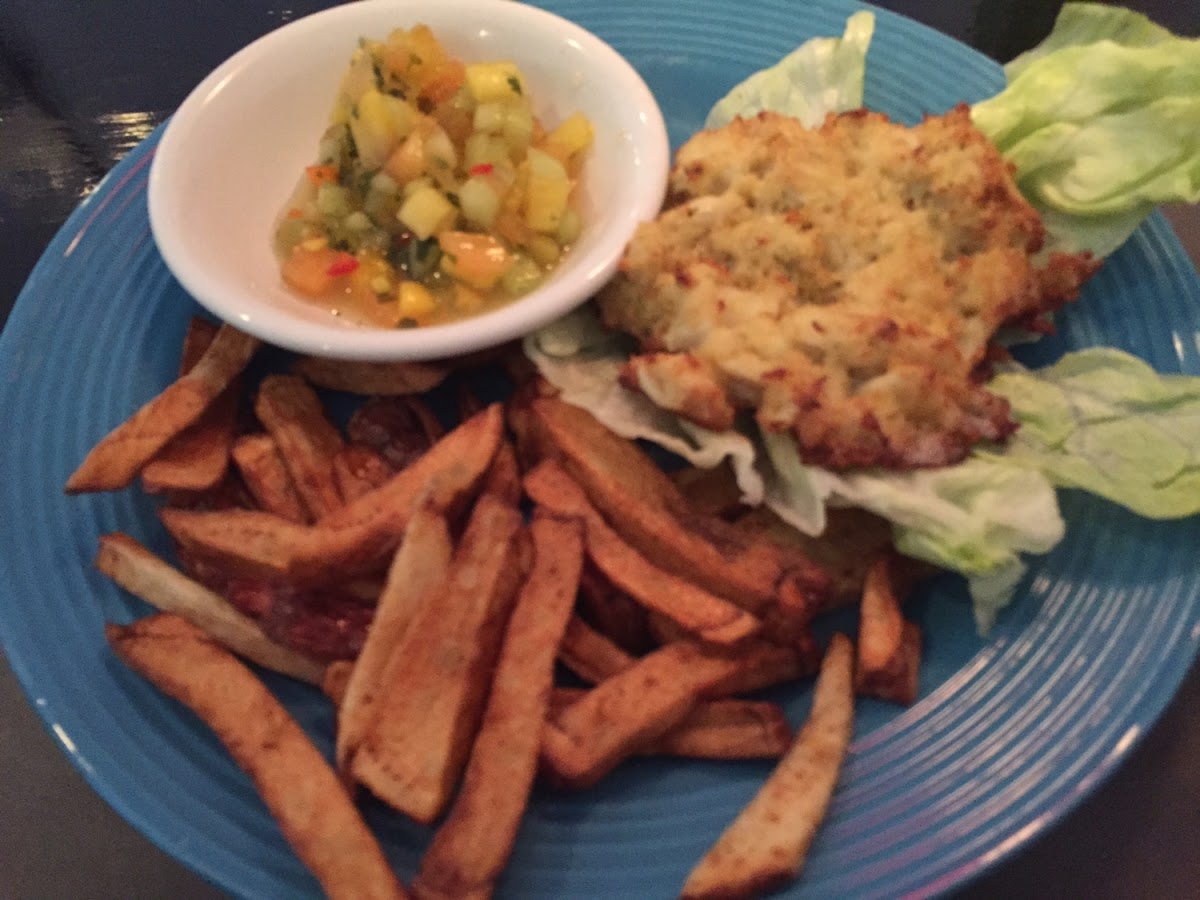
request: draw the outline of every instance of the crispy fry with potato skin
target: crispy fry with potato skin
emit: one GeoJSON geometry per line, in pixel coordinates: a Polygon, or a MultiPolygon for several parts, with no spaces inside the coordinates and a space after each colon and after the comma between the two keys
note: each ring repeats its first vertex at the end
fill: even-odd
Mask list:
{"type": "Polygon", "coordinates": [[[241,436],[233,444],[232,457],[246,487],[262,510],[279,516],[290,522],[302,524],[311,521],[290,474],[284,463],[274,438],[266,433],[254,433],[241,436]]]}
{"type": "Polygon", "coordinates": [[[260,384],[255,402],[255,414],[275,441],[280,455],[308,512],[310,521],[316,521],[344,506],[334,478],[333,460],[345,444],[341,434],[328,418],[320,399],[308,383],[298,376],[277,374],[265,377],[260,384]]]}
{"type": "Polygon", "coordinates": [[[316,386],[359,395],[377,395],[394,396],[424,393],[441,383],[451,371],[449,365],[420,362],[372,362],[328,359],[304,355],[293,363],[292,371],[316,386]]]}
{"type": "MultiPolygon", "coordinates": [[[[636,756],[671,756],[708,759],[752,759],[781,757],[790,745],[793,735],[782,708],[778,704],[762,701],[721,699],[700,701],[683,721],[650,744],[637,750],[636,756]]],[[[561,687],[554,690],[550,704],[551,717],[556,716],[586,694],[586,689],[561,687]]]]}
{"type": "Polygon", "coordinates": [[[519,511],[493,494],[483,494],[477,502],[444,581],[421,605],[394,653],[396,661],[377,701],[373,724],[363,736],[350,764],[352,776],[381,800],[419,822],[429,824],[443,812],[460,777],[484,711],[492,672],[528,557],[528,540],[519,511]]]}
{"type": "Polygon", "coordinates": [[[589,787],[638,749],[647,746],[684,720],[698,702],[723,686],[746,666],[746,656],[743,652],[721,653],[693,642],[671,643],[639,659],[635,664],[599,684],[548,723],[543,736],[542,757],[545,769],[557,782],[574,787],[589,787]]]}
{"type": "Polygon", "coordinates": [[[590,503],[584,492],[557,463],[546,459],[524,478],[525,491],[537,504],[561,514],[580,518],[586,524],[586,544],[588,557],[609,580],[643,605],[670,618],[702,640],[713,643],[734,644],[756,633],[761,626],[757,619],[740,607],[656,566],[622,540],[590,503]]]}
{"type": "MultiPolygon", "coordinates": [[[[195,423],[171,440],[142,470],[142,487],[149,493],[165,493],[173,491],[203,491],[214,487],[226,475],[239,405],[241,379],[236,377],[195,423]]],[[[195,366],[216,335],[218,326],[202,318],[193,317],[184,339],[181,357],[180,376],[185,375],[195,366]]]]}
{"type": "Polygon", "coordinates": [[[500,441],[503,423],[499,406],[493,406],[449,433],[422,457],[374,491],[364,495],[315,525],[301,526],[261,511],[227,510],[212,512],[167,509],[159,510],[165,527],[187,552],[233,574],[313,584],[339,580],[385,565],[389,554],[395,550],[416,504],[436,485],[438,500],[450,515],[474,495],[490,465],[500,441]]]}
{"type": "Polygon", "coordinates": [[[848,638],[836,634],[826,653],[814,691],[812,709],[794,742],[761,789],[691,872],[680,895],[686,899],[755,897],[790,882],[798,876],[809,847],[830,803],[853,731],[854,720],[853,679],[854,650],[848,638]]]}
{"type": "Polygon", "coordinates": [[[348,775],[351,759],[364,735],[371,726],[381,690],[392,682],[394,670],[399,661],[397,651],[409,626],[431,594],[447,576],[453,551],[449,525],[434,499],[427,499],[419,505],[408,523],[404,537],[389,569],[388,577],[378,601],[374,618],[363,646],[353,666],[339,707],[336,738],[336,767],[344,776],[348,775]]]}
{"type": "Polygon", "coordinates": [[[769,542],[757,541],[717,517],[703,515],[692,508],[667,475],[633,443],[615,435],[585,411],[555,397],[539,396],[531,390],[520,411],[510,414],[526,432],[525,443],[555,457],[584,490],[592,504],[631,546],[662,568],[761,616],[774,605],[783,581],[805,595],[822,596],[831,589],[825,572],[802,553],[769,542]]]}
{"type": "Polygon", "coordinates": [[[904,705],[912,704],[918,697],[921,632],[915,624],[904,619],[893,573],[895,559],[883,556],[873,564],[867,574],[862,594],[855,682],[856,691],[863,696],[870,696],[904,705]]]}
{"type": "Polygon", "coordinates": [[[241,373],[260,345],[259,340],[228,325],[222,325],[210,345],[195,366],[115,428],[92,449],[66,483],[65,489],[68,494],[121,489],[128,486],[148,462],[172,439],[201,418],[205,411],[241,373]]]}
{"type": "Polygon", "coordinates": [[[330,767],[297,723],[251,671],[194,625],[172,614],[158,614],[128,626],[106,625],[106,636],[116,655],[165,693],[188,706],[215,732],[239,766],[250,776],[293,850],[317,878],[328,895],[336,900],[390,900],[409,896],[394,874],[376,840],[330,767]]]}
{"type": "Polygon", "coordinates": [[[636,663],[636,659],[603,634],[587,624],[575,614],[568,622],[558,649],[558,659],[578,677],[593,684],[598,684],[636,663]]]}
{"type": "Polygon", "coordinates": [[[581,528],[577,520],[558,519],[538,510],[530,526],[534,550],[533,565],[513,612],[492,682],[487,708],[456,802],[428,848],[412,890],[422,900],[489,898],[512,850],[537,769],[541,733],[553,682],[555,652],[574,603],[583,554],[581,528]]]}
{"type": "Polygon", "coordinates": [[[130,536],[121,532],[101,536],[95,567],[123,588],[161,610],[182,616],[205,631],[214,640],[248,660],[271,670],[317,685],[323,682],[325,666],[319,662],[271,640],[256,622],[243,614],[222,597],[184,575],[130,536]]]}

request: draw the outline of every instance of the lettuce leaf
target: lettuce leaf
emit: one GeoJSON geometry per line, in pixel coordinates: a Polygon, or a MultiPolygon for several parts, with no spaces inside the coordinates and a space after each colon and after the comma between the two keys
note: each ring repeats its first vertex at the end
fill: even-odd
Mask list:
{"type": "Polygon", "coordinates": [[[766,110],[787,114],[801,120],[808,128],[821,125],[827,113],[851,110],[862,107],[866,56],[874,28],[874,15],[866,10],[850,15],[842,38],[814,38],[804,43],[773,66],[755,73],[736,86],[711,109],[706,121],[706,128],[721,127],[737,117],[749,117],[766,110]]]}
{"type": "Polygon", "coordinates": [[[988,387],[1009,400],[1020,428],[1002,451],[982,451],[980,456],[1037,469],[1059,486],[1082,489],[1110,500],[1148,518],[1178,518],[1200,513],[1200,376],[1161,375],[1141,359],[1116,349],[1100,347],[1068,353],[1052,366],[1033,372],[1017,371],[998,374],[988,387]]]}
{"type": "Polygon", "coordinates": [[[1100,4],[1067,3],[1046,41],[1006,65],[1007,88],[972,108],[972,119],[1016,168],[1018,187],[1043,215],[1050,250],[1074,251],[1089,250],[1100,257],[1112,253],[1158,204],[1171,201],[1200,202],[1200,39],[1179,38],[1135,12],[1100,4]]]}

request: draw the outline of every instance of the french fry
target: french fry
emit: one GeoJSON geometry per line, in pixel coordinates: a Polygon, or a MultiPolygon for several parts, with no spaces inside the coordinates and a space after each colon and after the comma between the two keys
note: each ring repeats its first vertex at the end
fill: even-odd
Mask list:
{"type": "Polygon", "coordinates": [[[233,444],[232,457],[247,489],[261,509],[295,523],[306,523],[310,521],[307,510],[300,497],[290,473],[284,464],[274,437],[266,433],[255,433],[241,436],[233,444]]]}
{"type": "Polygon", "coordinates": [[[79,467],[68,479],[65,489],[68,494],[121,489],[128,486],[142,469],[170,440],[200,419],[204,412],[241,373],[260,344],[259,340],[228,325],[223,325],[197,364],[102,439],[87,455],[79,467]]]}
{"type": "Polygon", "coordinates": [[[355,662],[351,660],[335,660],[327,665],[321,684],[322,692],[333,702],[335,706],[340,707],[344,699],[348,682],[355,662]]]}
{"type": "Polygon", "coordinates": [[[332,898],[370,900],[407,897],[375,839],[331,768],[297,723],[254,674],[199,629],[179,616],[159,613],[128,626],[106,625],[106,636],[116,655],[165,693],[191,708],[216,734],[239,766],[250,776],[290,845],[332,898]]]}
{"type": "Polygon", "coordinates": [[[744,663],[735,655],[717,653],[692,642],[677,642],[654,651],[621,672],[602,682],[548,723],[543,735],[542,757],[545,767],[557,782],[573,787],[590,787],[632,753],[648,745],[681,722],[705,695],[738,672],[744,663]]]}
{"type": "Polygon", "coordinates": [[[380,487],[390,479],[395,472],[393,468],[376,450],[363,444],[355,443],[348,443],[340,449],[333,459],[332,468],[335,483],[339,493],[345,502],[349,503],[380,487]]]}
{"type": "Polygon", "coordinates": [[[335,360],[305,355],[293,362],[292,371],[316,386],[364,396],[375,395],[393,396],[424,393],[440,384],[450,372],[450,366],[437,363],[411,362],[375,362],[335,360]]]}
{"type": "Polygon", "coordinates": [[[392,682],[394,670],[399,661],[397,650],[409,626],[431,594],[447,576],[453,549],[449,526],[433,499],[427,499],[419,505],[410,519],[400,546],[393,560],[366,639],[350,674],[338,713],[335,755],[337,769],[344,775],[349,773],[350,760],[371,724],[382,688],[392,682]]]}
{"type": "Polygon", "coordinates": [[[388,482],[313,526],[296,525],[267,512],[240,510],[209,512],[167,509],[159,510],[164,526],[186,551],[230,573],[310,584],[327,583],[382,567],[395,549],[415,507],[435,485],[439,502],[450,514],[474,495],[492,461],[501,438],[502,414],[496,405],[454,429],[412,465],[393,476],[388,482]]]}
{"type": "Polygon", "coordinates": [[[325,668],[323,664],[291,649],[278,644],[268,638],[257,623],[237,610],[222,597],[189,578],[153,553],[130,536],[121,532],[101,536],[95,564],[96,568],[126,590],[161,610],[179,615],[201,628],[217,642],[248,660],[266,668],[317,685],[322,684],[325,668]]]}
{"type": "Polygon", "coordinates": [[[637,660],[604,635],[593,629],[575,614],[568,622],[558,650],[558,659],[569,669],[581,679],[594,684],[598,684],[633,665],[637,660]]]}
{"type": "Polygon", "coordinates": [[[530,526],[534,550],[533,565],[513,611],[492,683],[486,711],[456,802],[426,852],[412,890],[422,900],[488,898],[511,853],[537,770],[541,731],[552,685],[555,653],[574,602],[582,560],[581,527],[577,520],[560,520],[537,511],[530,526]]]}
{"type": "Polygon", "coordinates": [[[528,400],[523,427],[533,432],[532,443],[555,456],[585,492],[593,505],[630,545],[661,568],[760,615],[775,605],[780,584],[791,581],[804,593],[823,594],[830,590],[827,574],[802,553],[773,543],[754,540],[716,516],[705,516],[691,508],[667,475],[639,447],[608,430],[588,413],[555,397],[536,396],[528,400]]]}
{"type": "Polygon", "coordinates": [[[695,466],[679,468],[669,473],[670,479],[692,508],[705,515],[725,518],[745,509],[742,503],[742,492],[738,485],[732,468],[726,460],[719,465],[708,469],[695,466]]]}
{"type": "Polygon", "coordinates": [[[486,703],[489,682],[527,558],[528,543],[519,512],[491,493],[479,498],[443,583],[421,606],[395,652],[396,662],[378,700],[371,728],[363,736],[351,762],[351,775],[381,800],[419,822],[430,823],[444,811],[465,764],[486,703]]]}
{"type": "Polygon", "coordinates": [[[586,523],[586,542],[588,557],[611,582],[644,606],[670,618],[703,640],[711,643],[734,644],[759,631],[760,623],[742,608],[656,566],[621,539],[590,504],[582,489],[554,461],[546,460],[524,478],[525,491],[534,502],[557,513],[581,518],[586,523]]]}
{"type": "Polygon", "coordinates": [[[503,440],[499,447],[484,482],[482,491],[496,494],[514,505],[520,502],[522,495],[521,472],[514,448],[509,441],[503,440]]]}
{"type": "Polygon", "coordinates": [[[886,556],[877,560],[868,571],[863,589],[860,616],[855,684],[856,691],[860,694],[906,705],[913,703],[917,698],[920,655],[920,632],[916,624],[904,620],[892,573],[892,559],[886,556]]]}
{"type": "Polygon", "coordinates": [[[342,436],[328,418],[319,397],[306,381],[297,376],[269,375],[260,384],[255,402],[255,414],[273,439],[311,520],[318,520],[343,507],[343,501],[333,476],[333,460],[344,444],[342,436]]]}
{"type": "Polygon", "coordinates": [[[761,789],[691,872],[681,892],[685,899],[754,897],[794,880],[802,868],[809,848],[832,797],[853,730],[854,716],[853,682],[854,649],[846,637],[836,634],[827,651],[814,690],[812,710],[792,745],[761,789]]]}
{"type": "Polygon", "coordinates": [[[584,617],[595,625],[598,631],[612,639],[619,647],[631,654],[639,655],[648,651],[658,644],[650,630],[648,611],[626,593],[615,586],[592,565],[586,565],[581,576],[579,606],[584,617]]]}
{"type": "MultiPolygon", "coordinates": [[[[680,723],[650,744],[637,750],[635,755],[648,756],[658,755],[705,759],[742,759],[779,758],[789,748],[793,735],[782,708],[778,704],[762,701],[738,700],[701,700],[680,723]]],[[[585,689],[557,687],[552,694],[550,706],[552,716],[556,716],[587,693],[585,689]]]]}
{"type": "MultiPolygon", "coordinates": [[[[167,443],[141,471],[143,489],[150,493],[165,493],[175,491],[201,491],[209,489],[221,481],[227,471],[239,401],[241,378],[236,378],[212,403],[196,422],[167,443]]],[[[193,317],[184,338],[180,370],[180,376],[187,374],[197,363],[216,335],[218,326],[202,318],[193,317]]]]}

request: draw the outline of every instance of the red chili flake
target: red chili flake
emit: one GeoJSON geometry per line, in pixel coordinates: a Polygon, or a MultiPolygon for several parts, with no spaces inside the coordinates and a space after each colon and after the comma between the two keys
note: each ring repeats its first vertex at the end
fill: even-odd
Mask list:
{"type": "Polygon", "coordinates": [[[359,262],[352,254],[345,252],[338,252],[327,270],[327,274],[331,276],[336,277],[350,274],[359,268],[359,262]]]}
{"type": "Polygon", "coordinates": [[[469,169],[469,175],[474,176],[482,176],[492,174],[494,170],[494,165],[490,163],[481,163],[473,166],[469,169]]]}

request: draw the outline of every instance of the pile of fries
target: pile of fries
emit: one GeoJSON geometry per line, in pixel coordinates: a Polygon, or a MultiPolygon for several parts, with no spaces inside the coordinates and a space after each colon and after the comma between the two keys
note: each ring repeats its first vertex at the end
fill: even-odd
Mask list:
{"type": "Polygon", "coordinates": [[[97,444],[67,483],[68,492],[118,490],[135,482],[164,499],[159,515],[177,550],[178,568],[121,532],[101,536],[97,568],[160,611],[130,624],[109,624],[107,638],[120,659],[201,716],[253,780],[289,843],[331,897],[488,898],[510,855],[536,777],[564,789],[587,789],[632,756],[778,760],[764,786],[693,870],[680,890],[683,897],[751,897],[795,879],[832,796],[853,730],[855,693],[911,704],[916,697],[921,638],[900,607],[915,575],[875,522],[846,519],[834,543],[803,541],[760,512],[740,508],[726,473],[683,470],[667,474],[639,448],[560,400],[513,351],[456,365],[350,363],[294,358],[289,372],[250,377],[257,339],[195,319],[185,339],[180,378],[97,444]],[[410,889],[403,887],[358,810],[360,788],[435,832],[410,889]],[[328,761],[244,661],[317,685],[337,706],[335,753],[328,761]],[[420,396],[485,363],[516,383],[509,401],[484,405],[468,387],[459,390],[460,421],[448,430],[420,396]],[[742,695],[817,674],[810,717],[795,734],[779,705],[742,695]],[[822,653],[809,627],[817,614],[862,597],[857,646],[837,634],[822,653]],[[343,427],[328,412],[327,390],[364,397],[343,427]]]}

